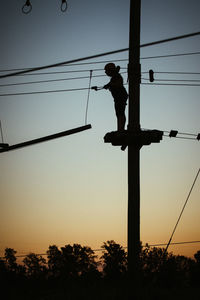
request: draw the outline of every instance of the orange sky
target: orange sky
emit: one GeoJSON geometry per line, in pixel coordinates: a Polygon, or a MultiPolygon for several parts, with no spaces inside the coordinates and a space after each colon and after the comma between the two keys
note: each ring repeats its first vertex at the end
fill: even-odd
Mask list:
{"type": "MultiPolygon", "coordinates": [[[[98,249],[106,240],[114,240],[124,246],[127,246],[127,152],[122,152],[119,148],[103,143],[105,133],[117,129],[112,97],[107,90],[97,92],[91,90],[87,122],[92,124],[92,129],[78,134],[46,143],[0,155],[0,256],[6,247],[14,248],[20,254],[25,254],[31,251],[38,253],[45,252],[49,245],[55,244],[59,246],[76,243],[98,249]]],[[[54,0],[50,0],[48,10],[43,2],[36,0],[30,15],[22,15],[19,3],[1,2],[0,7],[1,54],[0,59],[1,70],[6,70],[44,65],[69,60],[94,54],[128,47],[129,37],[129,0],[91,1],[71,1],[69,11],[65,14],[59,12],[54,0]]],[[[161,143],[145,147],[141,151],[141,242],[152,244],[167,243],[180,213],[199,167],[199,141],[172,139],[165,137],[161,143]]],[[[0,118],[3,127],[4,141],[13,144],[51,134],[84,125],[85,112],[88,90],[83,91],[51,93],[21,96],[0,96],[0,118]]],[[[154,86],[141,84],[141,128],[168,130],[175,129],[181,132],[198,134],[200,105],[199,96],[199,86],[154,86]]],[[[145,43],[184,34],[198,31],[200,24],[199,14],[200,2],[195,0],[187,1],[151,1],[143,0],[142,5],[141,43],[145,43]]],[[[195,37],[154,47],[141,48],[141,57],[149,58],[141,60],[142,70],[142,83],[148,83],[148,71],[152,68],[155,72],[155,79],[172,80],[200,80],[199,75],[189,75],[185,72],[198,73],[200,68],[199,55],[182,56],[158,59],[149,59],[153,56],[198,52],[200,48],[200,37],[195,37]],[[166,72],[183,72],[185,75],[169,74],[166,72]]],[[[1,85],[23,82],[89,76],[91,69],[95,70],[92,75],[104,75],[104,63],[96,63],[103,60],[110,60],[121,66],[126,72],[127,61],[118,62],[118,59],[128,59],[128,52],[118,55],[108,56],[88,65],[68,66],[48,71],[74,72],[49,75],[26,76],[1,80],[1,85]]],[[[199,179],[198,179],[174,236],[173,242],[192,241],[200,240],[199,212],[199,179]]],[[[80,88],[87,88],[90,80],[86,78],[59,82],[3,87],[0,94],[80,88]]],[[[200,247],[199,243],[173,246],[168,249],[174,253],[192,256],[200,247]]],[[[104,86],[110,79],[106,77],[92,77],[92,85],[104,86]]],[[[123,74],[125,84],[128,75],[123,74]]]]}

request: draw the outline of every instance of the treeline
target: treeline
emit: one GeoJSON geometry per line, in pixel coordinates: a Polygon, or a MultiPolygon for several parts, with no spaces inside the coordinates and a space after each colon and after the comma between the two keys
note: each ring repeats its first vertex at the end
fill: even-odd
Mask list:
{"type": "MultiPolygon", "coordinates": [[[[123,285],[127,280],[127,253],[122,246],[111,240],[106,242],[102,245],[102,254],[99,259],[90,247],[81,246],[80,244],[69,245],[59,248],[55,245],[50,245],[46,253],[46,259],[42,256],[34,253],[30,253],[23,259],[23,263],[18,264],[16,256],[17,252],[13,249],[7,247],[5,250],[4,258],[0,260],[0,281],[4,287],[33,287],[41,285],[43,287],[68,286],[87,285],[91,286],[101,283],[118,283],[123,285]]],[[[139,266],[140,271],[139,280],[142,286],[152,286],[168,288],[181,287],[199,287],[200,283],[200,250],[195,254],[193,259],[183,256],[177,256],[165,251],[163,248],[150,247],[147,245],[141,248],[139,266]]]]}

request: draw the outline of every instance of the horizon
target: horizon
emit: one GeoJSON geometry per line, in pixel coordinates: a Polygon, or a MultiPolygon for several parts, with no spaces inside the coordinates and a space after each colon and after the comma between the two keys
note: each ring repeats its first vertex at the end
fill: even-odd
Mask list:
{"type": "MultiPolygon", "coordinates": [[[[117,129],[112,96],[105,90],[97,92],[91,90],[87,118],[93,129],[64,138],[22,149],[0,154],[1,171],[0,176],[0,257],[6,247],[15,249],[19,253],[28,252],[42,253],[50,245],[72,244],[77,243],[89,245],[93,249],[98,249],[102,242],[113,239],[121,245],[127,245],[127,151],[123,152],[118,148],[104,143],[103,138],[106,133],[117,129]]],[[[199,99],[200,79],[200,36],[141,49],[142,78],[141,91],[141,128],[164,130],[167,136],[172,129],[185,134],[176,138],[164,137],[160,144],[144,147],[141,151],[141,239],[143,243],[154,244],[167,243],[200,165],[199,154],[199,141],[195,138],[200,132],[199,119],[200,103],[199,99]],[[155,82],[150,85],[148,72],[151,68],[154,72],[155,82]]],[[[127,48],[129,41],[129,1],[114,0],[97,2],[90,0],[83,2],[79,0],[68,3],[68,9],[65,13],[61,12],[57,2],[50,0],[46,3],[36,0],[32,4],[32,11],[27,15],[22,15],[21,8],[25,1],[18,3],[0,3],[0,27],[2,40],[0,62],[1,70],[23,69],[35,66],[42,66],[114,50],[127,48]]],[[[0,117],[2,128],[1,141],[11,145],[84,125],[88,93],[90,70],[94,70],[91,85],[104,86],[109,81],[104,72],[105,60],[111,61],[120,66],[122,71],[127,70],[128,52],[108,56],[85,62],[89,65],[74,64],[48,70],[58,72],[54,74],[21,76],[1,79],[0,108],[0,117]]],[[[143,0],[142,5],[141,34],[141,44],[147,43],[199,31],[200,25],[199,14],[200,2],[196,0],[186,1],[143,0]]],[[[199,211],[199,178],[195,185],[171,243],[200,241],[199,211]]],[[[190,257],[199,250],[199,244],[170,245],[173,253],[190,257]]],[[[122,75],[126,85],[127,77],[126,71],[122,75]]]]}

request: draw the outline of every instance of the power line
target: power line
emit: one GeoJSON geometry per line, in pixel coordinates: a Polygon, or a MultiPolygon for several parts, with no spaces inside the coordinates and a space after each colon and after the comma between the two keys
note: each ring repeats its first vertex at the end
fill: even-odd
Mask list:
{"type": "MultiPolygon", "coordinates": [[[[180,82],[178,83],[185,82],[195,82],[193,83],[197,82],[200,82],[200,80],[194,79],[154,79],[154,82],[180,82]]],[[[149,78],[141,78],[142,80],[149,81],[149,78]]]]}
{"type": "MultiPolygon", "coordinates": [[[[59,68],[68,67],[73,67],[87,65],[99,64],[113,62],[113,61],[118,62],[128,61],[128,59],[115,59],[111,60],[95,61],[91,62],[79,63],[65,64],[58,66],[59,68]]],[[[0,70],[0,72],[5,72],[20,71],[32,69],[35,67],[30,67],[28,68],[22,68],[8,69],[0,70]]],[[[101,69],[96,69],[99,70],[103,70],[101,69]]],[[[75,71],[73,72],[77,72],[79,71],[75,71]]],[[[80,71],[82,71],[81,69],[80,71]]],[[[86,71],[88,71],[87,69],[86,71]]]]}
{"type": "MultiPolygon", "coordinates": [[[[18,83],[4,84],[0,85],[0,87],[4,87],[17,86],[23,85],[38,84],[44,83],[57,82],[73,80],[89,79],[88,78],[90,77],[86,76],[82,76],[82,77],[64,78],[56,79],[47,80],[33,81],[18,83]]],[[[97,75],[95,76],[93,77],[100,77],[105,76],[107,75],[97,75]]]]}
{"type": "MultiPolygon", "coordinates": [[[[65,78],[55,79],[46,80],[32,81],[18,83],[2,84],[1,83],[0,87],[7,87],[24,85],[39,84],[48,83],[65,81],[76,80],[89,79],[89,76],[80,76],[78,77],[65,78]]],[[[171,79],[155,79],[156,83],[157,82],[157,80],[159,85],[159,81],[165,81],[172,82],[170,81],[176,82],[200,82],[200,80],[195,80],[171,79]]],[[[94,75],[93,78],[107,77],[106,76],[106,75],[94,75]]],[[[148,78],[142,78],[142,80],[150,81],[149,80],[148,78]]],[[[121,72],[121,74],[127,74],[127,72],[121,72]]],[[[196,84],[193,85],[192,83],[192,86],[200,86],[196,84]]],[[[191,86],[191,84],[188,85],[191,86]]],[[[141,83],[144,84],[146,83],[141,83]]],[[[179,84],[182,85],[181,83],[179,84]]],[[[172,85],[174,84],[169,84],[172,85]]]]}
{"type": "MultiPolygon", "coordinates": [[[[141,84],[144,85],[151,85],[156,86],[154,85],[181,86],[200,86],[200,84],[195,84],[194,82],[199,82],[200,82],[200,80],[195,80],[197,79],[192,80],[176,79],[155,79],[156,83],[155,84],[142,82],[141,84]],[[161,83],[158,81],[178,82],[180,83],[161,83]],[[193,82],[193,83],[188,84],[182,83],[180,82],[193,82]]],[[[39,84],[57,82],[75,80],[79,80],[88,79],[91,77],[87,76],[80,76],[78,77],[63,78],[57,79],[42,80],[36,81],[32,81],[17,83],[4,84],[0,85],[0,87],[7,87],[24,85],[39,84]]],[[[15,96],[19,95],[36,94],[42,93],[61,92],[74,91],[79,90],[83,90],[87,88],[80,88],[78,89],[59,90],[51,91],[44,91],[30,92],[16,93],[0,94],[0,96],[15,96]]],[[[107,77],[106,76],[106,75],[94,75],[93,78],[107,77]]],[[[150,79],[146,78],[142,78],[142,80],[144,80],[148,81],[150,79]]],[[[127,72],[121,72],[121,74],[127,74],[127,72]]],[[[156,72],[159,73],[166,73],[164,72],[156,72]]],[[[86,71],[87,70],[83,71],[86,72],[86,71]]],[[[200,73],[196,73],[199,74],[200,74],[200,73]]]]}
{"type": "MultiPolygon", "coordinates": [[[[197,138],[181,137],[173,137],[173,138],[186,140],[190,140],[197,141],[197,138]]],[[[164,137],[172,138],[170,136],[164,134],[164,137]]]]}
{"type": "MultiPolygon", "coordinates": [[[[192,136],[197,137],[198,134],[192,133],[188,133],[180,132],[176,130],[172,130],[170,131],[166,130],[162,130],[162,132],[169,134],[173,131],[176,131],[177,134],[184,135],[192,136]]],[[[153,129],[141,128],[144,130],[151,130],[153,129]]],[[[171,137],[173,137],[172,135],[171,137]]]]}
{"type": "MultiPolygon", "coordinates": [[[[189,244],[200,243],[200,241],[188,241],[184,242],[174,242],[170,244],[172,245],[178,245],[189,244]]],[[[166,243],[162,243],[160,244],[156,244],[148,245],[151,247],[156,247],[168,245],[166,243]]]]}
{"type": "Polygon", "coordinates": [[[73,89],[66,89],[62,90],[62,89],[57,90],[53,90],[39,91],[28,92],[16,93],[4,94],[0,94],[0,97],[13,96],[21,96],[26,95],[43,94],[53,93],[68,92],[79,91],[88,90],[88,88],[75,88],[73,89]]]}
{"type": "Polygon", "coordinates": [[[2,123],[0,119],[0,127],[1,137],[1,141],[3,145],[4,143],[4,139],[3,134],[2,123]]]}
{"type": "MultiPolygon", "coordinates": [[[[3,75],[0,76],[0,78],[5,78],[18,75],[32,72],[50,68],[58,67],[62,65],[70,64],[82,61],[109,55],[125,52],[129,50],[129,48],[124,48],[122,49],[116,50],[102,53],[85,57],[80,58],[67,61],[53,64],[37,67],[25,70],[7,74],[3,75]]],[[[140,45],[141,48],[152,46],[169,42],[177,40],[183,39],[200,35],[200,32],[194,32],[196,33],[192,33],[174,37],[166,39],[156,41],[140,45]]]]}
{"type": "Polygon", "coordinates": [[[158,86],[175,86],[190,87],[200,87],[200,84],[196,84],[194,83],[195,84],[190,83],[192,84],[187,83],[189,84],[185,83],[173,83],[175,84],[171,83],[141,83],[141,85],[145,85],[158,86]]]}
{"type": "MultiPolygon", "coordinates": [[[[187,140],[191,140],[200,141],[200,133],[197,134],[193,133],[186,133],[180,132],[177,130],[173,130],[169,131],[165,130],[160,130],[164,133],[164,137],[173,138],[175,138],[187,140]],[[181,135],[182,136],[177,136],[177,135],[181,135]]],[[[144,130],[150,130],[152,129],[141,128],[144,130]]]]}
{"type": "MultiPolygon", "coordinates": [[[[46,75],[51,75],[64,74],[73,73],[88,72],[91,70],[89,69],[86,69],[82,70],[76,70],[62,71],[46,72],[33,73],[21,74],[15,76],[31,76],[46,75]]],[[[93,69],[93,71],[102,71],[102,67],[101,69],[93,69]]]]}
{"type": "Polygon", "coordinates": [[[89,101],[91,88],[91,84],[93,72],[91,69],[90,74],[89,81],[88,92],[86,105],[85,120],[85,126],[87,123],[87,119],[88,111],[89,101]]]}
{"type": "Polygon", "coordinates": [[[159,81],[172,82],[170,81],[177,82],[200,82],[200,80],[198,80],[194,79],[196,80],[189,79],[191,80],[185,79],[155,79],[155,82],[159,81]]]}
{"type": "Polygon", "coordinates": [[[123,52],[128,51],[128,48],[123,48],[125,49],[121,49],[113,51],[106,52],[98,54],[85,57],[80,58],[67,61],[53,64],[37,67],[29,69],[22,71],[11,73],[3,75],[0,76],[0,79],[18,75],[24,74],[36,71],[43,70],[45,69],[58,67],[62,65],[70,64],[75,63],[81,61],[87,60],[95,58],[109,55],[123,52]]]}
{"type": "MultiPolygon", "coordinates": [[[[200,75],[200,73],[198,72],[188,72],[172,71],[159,71],[161,72],[157,71],[152,71],[156,74],[165,74],[180,75],[200,75]]],[[[144,72],[140,72],[143,74],[149,74],[149,71],[142,71],[144,72]]]]}
{"type": "Polygon", "coordinates": [[[198,177],[200,172],[200,168],[199,168],[196,175],[192,185],[190,189],[189,193],[187,197],[183,207],[177,221],[173,230],[170,238],[166,248],[165,251],[167,251],[172,239],[178,225],[183,213],[187,203],[189,199],[193,189],[198,177]]]}
{"type": "MultiPolygon", "coordinates": [[[[17,83],[1,84],[0,87],[18,86],[21,85],[36,84],[43,83],[58,82],[63,81],[74,80],[89,79],[89,76],[81,76],[77,77],[64,78],[56,79],[43,80],[35,81],[21,82],[17,83]]],[[[34,75],[44,75],[55,74],[72,73],[77,72],[75,73],[82,72],[89,72],[92,70],[70,70],[72,71],[56,72],[30,74],[26,74],[31,76],[34,75]]],[[[187,80],[189,79],[155,79],[155,81],[165,81],[184,82],[200,82],[200,80],[193,79],[187,80]]],[[[200,75],[200,73],[179,72],[156,72],[156,71],[153,73],[162,74],[175,74],[194,75],[200,75]]],[[[100,77],[104,77],[107,75],[103,74],[105,75],[95,75],[92,77],[96,78],[100,77]]],[[[102,69],[94,69],[91,71],[102,71],[102,69]]],[[[149,78],[142,78],[142,80],[150,81],[149,80],[149,78]]],[[[127,72],[121,72],[121,74],[127,74],[127,72]]],[[[149,72],[143,72],[143,74],[147,74],[149,72]]],[[[127,69],[125,68],[120,68],[123,69],[127,69]]]]}
{"type": "MultiPolygon", "coordinates": [[[[28,92],[14,93],[10,93],[0,94],[0,97],[15,96],[31,95],[38,94],[58,93],[62,92],[66,92],[79,91],[88,90],[88,88],[74,88],[70,89],[61,89],[55,90],[37,91],[28,92]]],[[[150,83],[141,83],[141,85],[161,86],[179,86],[196,87],[200,87],[200,84],[178,84],[168,83],[170,84],[164,83],[158,83],[154,84],[150,83]]]]}
{"type": "MultiPolygon", "coordinates": [[[[156,71],[153,73],[162,74],[170,74],[185,75],[200,75],[200,73],[198,72],[175,72],[171,71],[173,72],[164,71],[162,72],[156,71]]],[[[149,72],[144,72],[147,73],[149,72]]]]}
{"type": "MultiPolygon", "coordinates": [[[[199,241],[189,241],[179,242],[175,242],[171,243],[171,246],[180,245],[189,244],[193,244],[200,243],[200,239],[199,241]]],[[[165,246],[168,244],[166,243],[159,243],[157,244],[147,244],[142,246],[143,248],[147,247],[147,245],[150,247],[158,247],[165,246]]],[[[18,258],[22,258],[27,256],[29,254],[24,254],[22,255],[17,255],[14,257],[18,258]]],[[[101,252],[105,250],[102,249],[92,249],[93,252],[101,252]]],[[[39,253],[35,255],[42,256],[46,256],[49,254],[45,253],[39,253]]],[[[128,248],[125,246],[121,248],[126,249],[128,248]]],[[[4,259],[5,257],[1,256],[3,257],[0,257],[0,259],[4,259]]],[[[31,251],[30,253],[32,253],[31,251]]]]}
{"type": "MultiPolygon", "coordinates": [[[[39,84],[48,83],[65,81],[76,80],[88,79],[91,77],[87,76],[80,76],[78,77],[63,78],[57,79],[42,80],[36,81],[32,81],[15,83],[3,84],[0,85],[0,87],[7,87],[24,85],[39,84]]],[[[182,85],[181,82],[200,82],[200,80],[195,80],[197,79],[192,80],[184,79],[155,79],[156,83],[157,82],[157,80],[159,85],[159,81],[178,82],[180,83],[177,85],[182,85]]],[[[107,77],[106,76],[106,75],[94,75],[93,78],[107,77]]],[[[189,84],[189,86],[198,86],[200,85],[194,84],[189,84]]],[[[149,80],[148,78],[142,78],[142,80],[150,81],[149,80]]],[[[127,74],[127,72],[121,72],[121,74],[127,74]]],[[[167,85],[176,85],[171,83],[167,85]]],[[[154,84],[149,83],[149,84],[153,85],[157,85],[156,84],[154,84]]],[[[144,84],[146,83],[141,83],[144,84]]],[[[84,72],[86,72],[85,70],[84,72]]],[[[37,75],[36,73],[35,75],[37,75]]]]}
{"type": "Polygon", "coordinates": [[[187,38],[196,36],[200,35],[200,32],[194,32],[196,33],[184,34],[186,35],[176,36],[171,38],[160,40],[153,42],[147,43],[140,46],[141,48],[143,47],[147,47],[156,45],[165,43],[173,41],[187,38]]]}
{"type": "MultiPolygon", "coordinates": [[[[181,135],[195,136],[196,138],[197,134],[191,133],[190,133],[176,132],[179,133],[181,135]]],[[[169,135],[171,131],[168,131],[164,130],[164,133],[169,133],[169,135]]]]}
{"type": "MultiPolygon", "coordinates": [[[[73,80],[79,80],[91,78],[88,76],[81,76],[79,77],[64,78],[56,79],[46,80],[34,81],[18,83],[4,84],[0,85],[0,87],[17,86],[22,85],[39,84],[44,83],[57,82],[73,80]]],[[[104,77],[107,75],[96,75],[92,77],[96,78],[95,77],[97,78],[100,77],[104,77]]]]}
{"type": "Polygon", "coordinates": [[[173,138],[187,140],[199,141],[199,137],[198,139],[199,135],[196,136],[196,138],[193,138],[181,136],[174,136],[170,137],[169,135],[165,135],[164,133],[164,137],[173,138]]]}
{"type": "MultiPolygon", "coordinates": [[[[162,130],[163,132],[169,134],[169,138],[170,137],[175,137],[177,136],[172,136],[170,135],[172,132],[173,131],[177,132],[175,133],[178,134],[183,135],[196,137],[197,139],[198,134],[193,133],[189,133],[179,132],[178,130],[174,130],[168,131],[166,130],[162,130]]],[[[151,130],[149,129],[144,129],[147,130],[151,130]]]]}
{"type": "MultiPolygon", "coordinates": [[[[95,64],[99,64],[113,62],[128,62],[128,58],[123,58],[125,59],[116,59],[108,60],[96,61],[81,63],[64,64],[58,67],[78,66],[89,65],[95,64]]],[[[200,53],[200,52],[196,52],[182,53],[170,54],[153,56],[141,57],[141,60],[154,59],[166,58],[184,56],[188,56],[199,55],[200,53]]],[[[0,70],[1,74],[3,72],[10,72],[28,70],[33,68],[35,67],[30,67],[28,68],[16,68],[0,70]]],[[[79,72],[77,71],[68,71],[71,72],[79,72]]],[[[41,75],[37,73],[38,74],[31,74],[34,75],[41,75]]],[[[96,70],[100,70],[102,69],[98,69],[96,70]]],[[[46,74],[50,74],[52,73],[48,73],[46,74]]],[[[88,70],[87,70],[85,71],[90,71],[88,70]]],[[[82,71],[81,69],[80,71],[82,71]]]]}
{"type": "Polygon", "coordinates": [[[200,53],[200,52],[193,52],[189,53],[184,53],[170,54],[166,55],[152,56],[146,57],[142,57],[140,58],[144,60],[147,59],[153,59],[168,58],[175,57],[186,56],[195,55],[199,55],[200,53]]]}
{"type": "MultiPolygon", "coordinates": [[[[0,87],[18,86],[22,85],[39,84],[43,83],[58,82],[64,81],[77,80],[88,79],[91,77],[89,76],[81,76],[77,77],[66,78],[54,79],[46,80],[32,81],[19,83],[15,83],[5,84],[0,85],[0,87]]],[[[93,78],[106,77],[107,75],[103,74],[105,75],[93,75],[93,78]]],[[[128,72],[126,72],[121,72],[121,74],[124,74],[128,72]]],[[[89,71],[93,71],[95,70],[91,70],[89,71]]]]}

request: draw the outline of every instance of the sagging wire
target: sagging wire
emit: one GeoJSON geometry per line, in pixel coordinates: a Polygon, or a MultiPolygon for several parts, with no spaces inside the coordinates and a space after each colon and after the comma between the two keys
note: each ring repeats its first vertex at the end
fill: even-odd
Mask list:
{"type": "Polygon", "coordinates": [[[30,1],[31,0],[26,0],[26,3],[23,5],[22,10],[23,14],[29,14],[32,10],[32,5],[30,1]]]}

